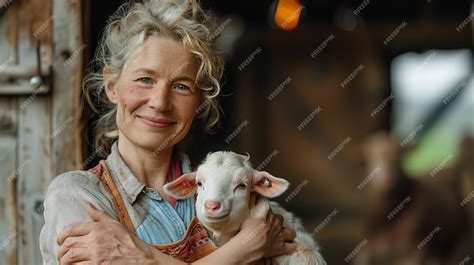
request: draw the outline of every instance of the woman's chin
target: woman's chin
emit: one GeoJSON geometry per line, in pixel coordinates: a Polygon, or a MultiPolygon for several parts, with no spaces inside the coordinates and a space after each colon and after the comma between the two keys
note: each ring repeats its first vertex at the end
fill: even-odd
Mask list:
{"type": "Polygon", "coordinates": [[[151,135],[143,135],[136,137],[135,143],[139,146],[143,148],[152,152],[154,153],[152,154],[158,155],[158,154],[166,151],[173,147],[175,143],[175,139],[174,138],[170,136],[166,136],[164,137],[160,135],[153,134],[151,135]]]}

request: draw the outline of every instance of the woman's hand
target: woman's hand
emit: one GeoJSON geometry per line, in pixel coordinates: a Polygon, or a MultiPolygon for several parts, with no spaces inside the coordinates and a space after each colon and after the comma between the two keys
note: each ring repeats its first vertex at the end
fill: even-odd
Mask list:
{"type": "Polygon", "coordinates": [[[269,257],[293,253],[296,249],[296,243],[292,241],[296,238],[296,232],[292,229],[282,228],[283,218],[280,214],[274,214],[269,207],[267,199],[259,199],[256,203],[256,196],[252,194],[250,205],[251,209],[251,213],[244,223],[242,224],[241,229],[238,235],[242,243],[242,247],[246,248],[250,252],[251,260],[254,261],[262,258],[263,257],[269,257]]]}
{"type": "Polygon", "coordinates": [[[113,262],[113,264],[157,264],[153,259],[153,253],[152,246],[147,244],[131,233],[121,224],[105,213],[99,211],[89,204],[88,209],[89,216],[92,218],[93,222],[84,222],[72,224],[65,227],[58,236],[57,242],[60,247],[58,257],[60,264],[104,264],[108,264],[113,262]]]}

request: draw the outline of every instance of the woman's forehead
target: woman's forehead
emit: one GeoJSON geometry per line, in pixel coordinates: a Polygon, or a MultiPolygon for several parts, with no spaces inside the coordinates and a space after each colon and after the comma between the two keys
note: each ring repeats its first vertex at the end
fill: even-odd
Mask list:
{"type": "Polygon", "coordinates": [[[130,53],[130,57],[126,65],[126,71],[130,73],[146,69],[158,73],[163,73],[169,76],[184,75],[194,78],[197,72],[197,68],[193,54],[184,48],[181,42],[178,41],[169,37],[149,37],[146,41],[139,45],[130,53]]]}

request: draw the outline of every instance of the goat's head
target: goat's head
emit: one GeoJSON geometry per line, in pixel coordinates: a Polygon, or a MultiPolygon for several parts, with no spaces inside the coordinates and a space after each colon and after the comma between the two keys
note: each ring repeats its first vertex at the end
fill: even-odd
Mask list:
{"type": "Polygon", "coordinates": [[[198,168],[196,172],[188,173],[169,183],[164,186],[165,192],[178,199],[192,196],[197,192],[196,208],[197,216],[205,227],[216,232],[237,231],[242,223],[247,217],[249,213],[249,203],[251,192],[256,192],[263,196],[270,198],[277,197],[287,190],[289,183],[284,179],[275,177],[266,172],[254,170],[249,161],[249,157],[232,152],[222,151],[208,154],[204,162],[198,168]]]}

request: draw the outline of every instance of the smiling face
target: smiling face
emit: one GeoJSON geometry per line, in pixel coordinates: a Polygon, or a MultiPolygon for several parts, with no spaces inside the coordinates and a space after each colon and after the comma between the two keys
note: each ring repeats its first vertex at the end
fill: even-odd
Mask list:
{"type": "Polygon", "coordinates": [[[104,74],[106,81],[106,92],[109,100],[117,105],[117,113],[116,120],[119,131],[119,138],[123,138],[137,146],[157,153],[169,148],[180,142],[187,135],[196,114],[195,110],[199,105],[201,98],[200,89],[195,86],[197,70],[196,63],[192,54],[185,49],[181,43],[171,38],[158,36],[160,37],[151,37],[131,54],[117,81],[112,80],[108,70],[104,68],[104,74]]]}
{"type": "Polygon", "coordinates": [[[225,228],[227,231],[232,230],[238,230],[241,224],[249,214],[249,206],[248,204],[252,187],[252,169],[242,166],[234,166],[240,162],[234,161],[225,161],[217,159],[211,163],[207,163],[205,167],[200,167],[196,173],[196,177],[195,181],[198,194],[196,202],[197,212],[197,216],[205,226],[214,231],[219,231],[225,228]]]}
{"type": "Polygon", "coordinates": [[[254,170],[249,161],[249,157],[245,156],[229,151],[218,151],[207,155],[205,162],[200,165],[196,172],[187,173],[175,180],[164,185],[164,191],[175,198],[182,199],[194,195],[197,191],[196,209],[196,213],[199,220],[207,229],[215,233],[223,233],[233,235],[239,230],[240,226],[247,217],[250,211],[250,196],[253,191],[265,197],[272,198],[279,196],[288,189],[289,182],[284,179],[275,177],[267,172],[254,170]]]}

